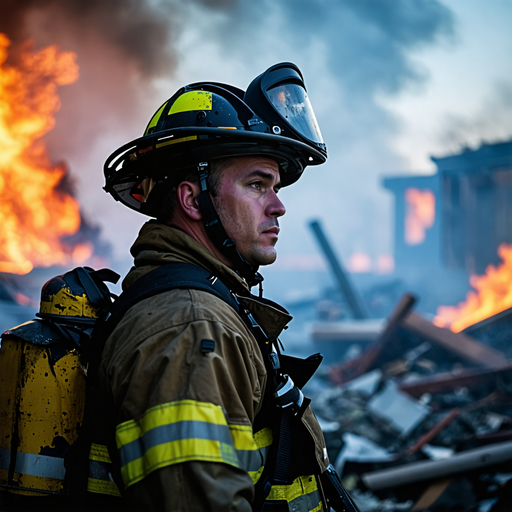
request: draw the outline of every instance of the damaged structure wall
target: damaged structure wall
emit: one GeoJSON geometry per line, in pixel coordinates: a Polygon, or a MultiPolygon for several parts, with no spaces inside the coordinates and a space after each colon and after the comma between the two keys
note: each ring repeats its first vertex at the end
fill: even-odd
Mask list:
{"type": "Polygon", "coordinates": [[[500,262],[497,250],[501,243],[512,243],[512,141],[493,144],[484,144],[476,150],[468,149],[459,154],[438,158],[431,157],[437,168],[437,173],[430,176],[411,176],[389,177],[383,180],[383,186],[395,196],[394,242],[395,274],[411,284],[411,288],[421,295],[422,301],[421,310],[434,312],[436,305],[461,302],[466,292],[470,274],[484,274],[487,265],[500,262]],[[434,205],[431,222],[425,220],[425,204],[413,204],[407,199],[412,190],[418,195],[432,194],[434,205]],[[409,223],[415,215],[423,232],[416,236],[408,234],[409,223]],[[444,282],[442,287],[431,285],[439,282],[444,282]]]}

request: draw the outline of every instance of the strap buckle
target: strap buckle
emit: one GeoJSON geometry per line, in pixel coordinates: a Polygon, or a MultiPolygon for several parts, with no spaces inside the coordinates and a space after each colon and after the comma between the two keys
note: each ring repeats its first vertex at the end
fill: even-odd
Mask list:
{"type": "Polygon", "coordinates": [[[286,374],[282,376],[283,380],[277,387],[274,395],[278,407],[283,409],[290,408],[295,416],[300,410],[304,401],[304,396],[302,392],[294,383],[290,376],[286,374]]]}

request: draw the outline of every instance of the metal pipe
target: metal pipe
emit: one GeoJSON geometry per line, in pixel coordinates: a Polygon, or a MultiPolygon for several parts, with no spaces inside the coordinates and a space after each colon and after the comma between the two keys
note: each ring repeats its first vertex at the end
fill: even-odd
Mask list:
{"type": "Polygon", "coordinates": [[[348,304],[352,312],[355,319],[364,319],[369,317],[364,310],[364,309],[339,260],[332,249],[330,244],[327,239],[319,222],[315,220],[310,222],[310,226],[322,250],[324,255],[327,259],[337,281],[340,289],[348,304]]]}
{"type": "Polygon", "coordinates": [[[361,478],[365,485],[371,490],[379,490],[423,481],[443,478],[449,476],[483,468],[512,460],[512,441],[507,441],[464,451],[441,460],[431,461],[421,461],[363,474],[361,478]]]}

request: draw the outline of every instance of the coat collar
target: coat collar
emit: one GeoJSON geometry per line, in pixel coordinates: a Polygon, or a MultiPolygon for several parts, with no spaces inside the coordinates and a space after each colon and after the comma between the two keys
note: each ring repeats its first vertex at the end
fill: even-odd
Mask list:
{"type": "Polygon", "coordinates": [[[130,250],[134,258],[134,265],[123,281],[123,289],[127,288],[143,275],[155,268],[170,263],[190,263],[207,269],[215,275],[236,294],[240,303],[249,310],[256,320],[271,339],[276,339],[292,318],[286,310],[277,304],[265,299],[260,299],[250,294],[250,290],[246,282],[234,271],[219,260],[203,246],[179,229],[153,221],[150,221],[143,225],[136,240],[130,250]]]}

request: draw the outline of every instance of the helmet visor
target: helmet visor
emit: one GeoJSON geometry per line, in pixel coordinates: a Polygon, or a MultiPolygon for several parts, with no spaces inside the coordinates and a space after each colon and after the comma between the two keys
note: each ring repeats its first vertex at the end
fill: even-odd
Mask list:
{"type": "Polygon", "coordinates": [[[286,83],[277,86],[266,91],[268,97],[273,107],[296,132],[315,143],[323,143],[323,139],[321,134],[320,129],[306,91],[302,86],[292,83],[286,83]]]}

